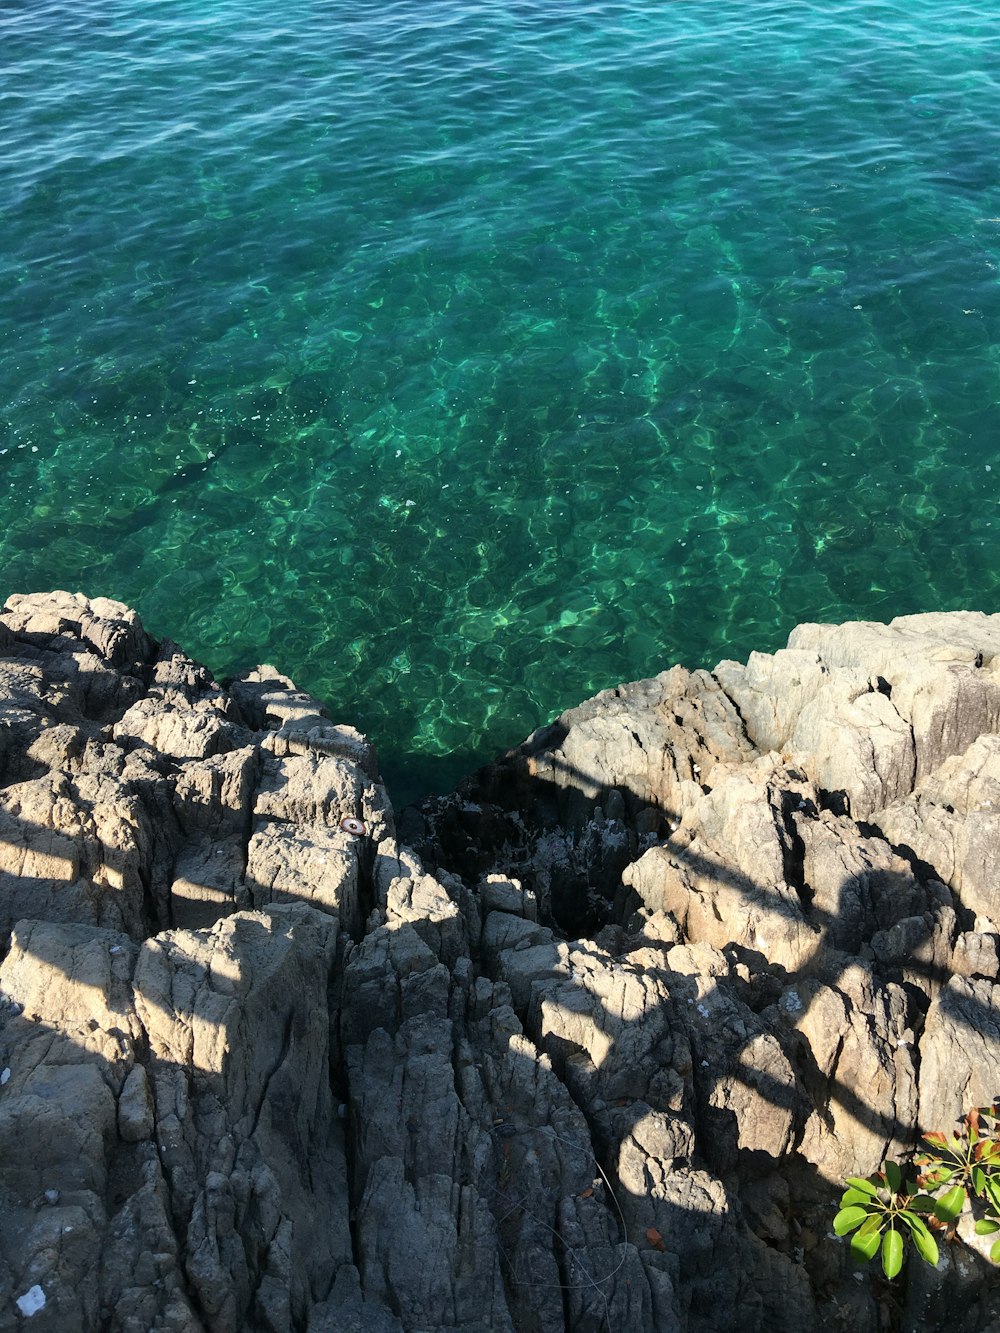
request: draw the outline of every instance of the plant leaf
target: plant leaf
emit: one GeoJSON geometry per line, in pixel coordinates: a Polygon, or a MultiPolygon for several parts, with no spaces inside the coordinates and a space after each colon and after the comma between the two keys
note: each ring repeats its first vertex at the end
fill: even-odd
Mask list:
{"type": "Polygon", "coordinates": [[[991,1249],[990,1254],[990,1260],[994,1263],[1000,1263],[1000,1240],[997,1240],[991,1249]]]}
{"type": "Polygon", "coordinates": [[[904,1211],[901,1215],[904,1221],[908,1225],[916,1248],[920,1257],[933,1266],[937,1265],[939,1256],[937,1244],[924,1224],[920,1219],[904,1211]]]}
{"type": "Polygon", "coordinates": [[[934,1213],[938,1201],[932,1196],[928,1194],[921,1194],[914,1197],[909,1201],[908,1210],[919,1213],[934,1213]]]}
{"type": "Polygon", "coordinates": [[[877,1197],[877,1188],[871,1181],[866,1178],[847,1177],[845,1183],[850,1186],[872,1197],[877,1197]]]}
{"type": "Polygon", "coordinates": [[[853,1205],[842,1209],[836,1214],[833,1225],[835,1233],[839,1236],[843,1236],[859,1227],[869,1216],[865,1208],[853,1205]]]}
{"type": "MultiPolygon", "coordinates": [[[[881,1238],[881,1226],[877,1225],[870,1229],[866,1227],[858,1231],[852,1238],[850,1247],[852,1255],[857,1262],[869,1262],[878,1251],[881,1238]]],[[[878,1222],[878,1218],[870,1220],[878,1222]]]]}
{"type": "Polygon", "coordinates": [[[935,1214],[941,1221],[950,1224],[956,1221],[964,1209],[967,1201],[966,1193],[963,1187],[956,1185],[939,1199],[934,1209],[935,1214]]]}
{"type": "Polygon", "coordinates": [[[927,1173],[928,1182],[938,1186],[949,1183],[956,1173],[955,1167],[947,1167],[942,1165],[936,1167],[927,1173]]]}
{"type": "Polygon", "coordinates": [[[883,1269],[887,1278],[891,1280],[897,1276],[902,1268],[903,1250],[903,1238],[897,1230],[890,1229],[886,1234],[882,1242],[881,1256],[883,1269]]]}
{"type": "Polygon", "coordinates": [[[887,1160],[884,1164],[884,1172],[888,1186],[894,1194],[900,1192],[902,1185],[902,1172],[898,1164],[892,1161],[887,1160]]]}
{"type": "Polygon", "coordinates": [[[876,1202],[871,1196],[857,1189],[852,1188],[845,1191],[840,1202],[841,1209],[854,1205],[859,1205],[863,1206],[870,1205],[876,1202]]]}
{"type": "Polygon", "coordinates": [[[979,1235],[986,1235],[995,1233],[1000,1231],[1000,1220],[993,1218],[984,1218],[977,1221],[975,1225],[975,1232],[979,1235]]]}

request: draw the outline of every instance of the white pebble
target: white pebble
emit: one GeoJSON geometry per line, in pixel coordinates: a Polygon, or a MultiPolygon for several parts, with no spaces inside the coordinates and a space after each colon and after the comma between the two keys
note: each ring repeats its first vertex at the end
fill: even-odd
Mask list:
{"type": "Polygon", "coordinates": [[[37,1313],[45,1307],[46,1299],[44,1292],[40,1286],[36,1284],[29,1289],[26,1293],[16,1299],[16,1304],[23,1317],[30,1317],[37,1313]]]}
{"type": "Polygon", "coordinates": [[[11,1075],[11,1071],[9,1067],[6,1067],[0,1074],[0,1086],[5,1085],[9,1080],[11,1075]]]}

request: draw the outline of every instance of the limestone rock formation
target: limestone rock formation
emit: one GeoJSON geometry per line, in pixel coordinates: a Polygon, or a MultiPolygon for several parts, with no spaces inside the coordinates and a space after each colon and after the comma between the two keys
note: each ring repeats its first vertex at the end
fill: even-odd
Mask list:
{"type": "Polygon", "coordinates": [[[1000,1095],[1000,944],[995,825],[1000,807],[1000,617],[963,614],[904,617],[889,625],[801,626],[781,653],[621,686],[571,710],[448,795],[393,814],[369,743],[269,666],[222,684],[118,603],[59,593],[11,598],[0,615],[0,1330],[363,1333],[765,1333],[1000,1328],[998,1278],[967,1228],[934,1270],[913,1264],[892,1290],[854,1267],[830,1228],[841,1179],[911,1151],[920,1129],[948,1129],[961,1111],[1000,1095]]]}

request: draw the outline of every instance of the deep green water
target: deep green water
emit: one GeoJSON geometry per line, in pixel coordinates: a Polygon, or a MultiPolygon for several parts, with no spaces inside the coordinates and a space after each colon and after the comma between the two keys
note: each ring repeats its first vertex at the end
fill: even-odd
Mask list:
{"type": "Polygon", "coordinates": [[[122,599],[221,674],[268,659],[372,735],[398,796],[443,784],[599,688],[680,662],[693,666],[778,646],[794,622],[1000,604],[1000,24],[994,0],[792,1],[372,0],[11,0],[0,16],[0,594],[59,586],[122,599]]]}

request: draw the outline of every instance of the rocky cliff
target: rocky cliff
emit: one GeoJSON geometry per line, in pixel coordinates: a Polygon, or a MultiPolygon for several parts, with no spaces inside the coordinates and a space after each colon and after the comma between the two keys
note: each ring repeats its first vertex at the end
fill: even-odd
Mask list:
{"type": "Polygon", "coordinates": [[[447,797],[393,815],[367,741],[268,666],[221,685],[170,642],[153,642],[127,607],[62,593],[10,598],[0,622],[0,1330],[364,1333],[773,1333],[1000,1328],[1000,1288],[967,1230],[933,1269],[913,1262],[893,1287],[854,1267],[830,1227],[843,1175],[866,1172],[1000,1091],[1000,617],[965,613],[796,630],[782,653],[622,686],[570,711],[447,797]]]}

